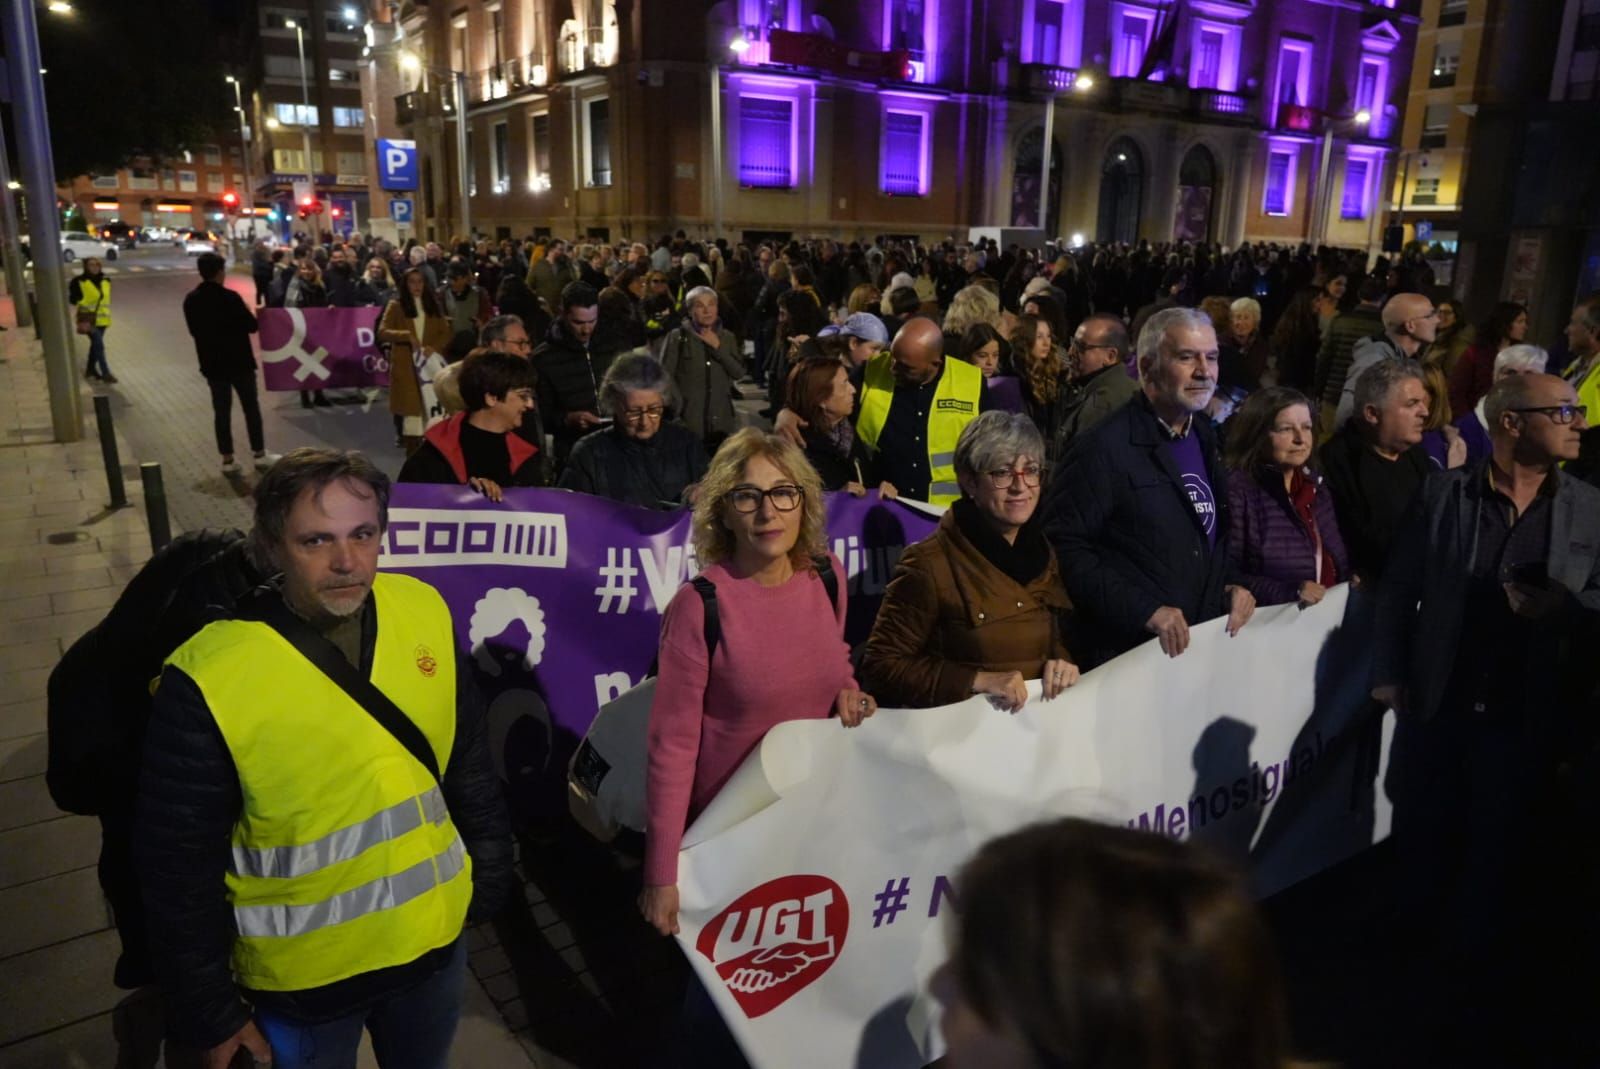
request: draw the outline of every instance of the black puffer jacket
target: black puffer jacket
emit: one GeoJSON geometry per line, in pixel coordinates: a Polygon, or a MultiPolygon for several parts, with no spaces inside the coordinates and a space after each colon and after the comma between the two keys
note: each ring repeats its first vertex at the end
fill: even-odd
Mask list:
{"type": "Polygon", "coordinates": [[[562,462],[585,431],[566,423],[568,414],[586,411],[598,414],[598,388],[614,357],[614,350],[599,348],[596,343],[606,344],[598,330],[587,348],[580,344],[567,332],[563,321],[558,319],[545,339],[532,354],[537,377],[538,408],[545,422],[546,432],[553,434],[556,459],[562,462]]]}
{"type": "MultiPolygon", "coordinates": [[[[231,755],[197,685],[183,672],[169,666],[162,675],[145,747],[134,840],[136,861],[148,913],[156,976],[166,997],[170,1033],[176,1040],[204,1050],[237,1033],[252,1011],[231,973],[229,961],[236,930],[222,881],[231,859],[230,834],[242,808],[241,788],[231,755]]],[[[509,819],[489,757],[483,704],[468,663],[457,654],[458,716],[455,742],[443,774],[442,789],[450,814],[473,861],[473,896],[468,922],[484,921],[498,911],[509,891],[512,859],[509,819]]],[[[290,993],[248,993],[252,1001],[272,1003],[306,1019],[328,1019],[348,1013],[413,984],[438,969],[451,948],[443,947],[406,964],[365,973],[314,990],[290,993]]],[[[371,598],[363,611],[360,670],[370,673],[377,623],[371,598]]]]}
{"type": "Polygon", "coordinates": [[[680,424],[664,423],[655,435],[643,442],[630,438],[617,429],[602,429],[586,435],[575,446],[559,481],[559,487],[648,508],[665,509],[680,507],[685,488],[700,481],[709,466],[707,456],[699,437],[680,424]]]}

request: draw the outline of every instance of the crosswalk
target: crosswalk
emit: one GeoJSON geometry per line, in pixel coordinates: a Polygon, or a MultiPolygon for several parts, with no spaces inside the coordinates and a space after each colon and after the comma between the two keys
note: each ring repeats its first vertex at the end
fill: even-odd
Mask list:
{"type": "MultiPolygon", "coordinates": [[[[162,262],[158,263],[121,265],[114,262],[102,264],[102,273],[109,277],[125,275],[171,273],[175,272],[194,273],[196,269],[193,260],[185,262],[162,262]]],[[[80,265],[76,262],[65,265],[69,276],[77,273],[80,265]]],[[[34,278],[31,265],[24,268],[24,277],[30,281],[34,278]]]]}

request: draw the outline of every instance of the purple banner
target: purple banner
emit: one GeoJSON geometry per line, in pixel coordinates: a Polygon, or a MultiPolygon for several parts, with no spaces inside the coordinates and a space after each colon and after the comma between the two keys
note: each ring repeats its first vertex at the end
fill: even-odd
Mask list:
{"type": "Polygon", "coordinates": [[[377,347],[376,328],[383,309],[372,307],[351,308],[263,309],[259,312],[261,359],[265,389],[279,391],[384,386],[389,384],[388,357],[377,347]]]}
{"type": "MultiPolygon", "coordinates": [[[[488,706],[495,757],[520,806],[542,795],[550,805],[564,797],[564,763],[602,706],[644,680],[657,657],[660,611],[698,568],[691,545],[689,512],[648,510],[562,490],[508,490],[499,506],[464,487],[402,484],[394,488],[381,568],[418,577],[440,590],[451,608],[461,650],[469,651],[488,706]]],[[[844,494],[828,495],[829,545],[849,574],[847,636],[852,644],[864,641],[902,550],[933,531],[937,518],[904,504],[880,501],[875,493],[859,500],[844,494]]]]}

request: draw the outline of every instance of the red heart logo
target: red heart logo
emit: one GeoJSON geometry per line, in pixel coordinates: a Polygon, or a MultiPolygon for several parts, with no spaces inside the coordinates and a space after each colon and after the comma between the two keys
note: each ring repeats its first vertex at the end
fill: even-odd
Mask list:
{"type": "Polygon", "coordinates": [[[771,1011],[824,974],[842,951],[849,924],[848,904],[839,885],[824,876],[804,874],[773,879],[743,894],[706,925],[696,941],[696,950],[710,961],[746,1015],[752,1019],[771,1011]]]}

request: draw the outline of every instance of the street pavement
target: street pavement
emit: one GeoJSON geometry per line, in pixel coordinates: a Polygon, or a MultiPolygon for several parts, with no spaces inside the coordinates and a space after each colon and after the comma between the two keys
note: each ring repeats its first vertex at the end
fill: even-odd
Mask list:
{"type": "MultiPolygon", "coordinates": [[[[203,526],[249,527],[252,475],[224,478],[213,440],[209,396],[181,318],[181,297],[199,280],[193,262],[160,250],[139,250],[118,259],[106,352],[119,384],[99,388],[111,401],[130,507],[112,511],[92,415],[86,415],[87,438],[71,445],[53,444],[40,349],[31,332],[15,329],[10,299],[0,299],[0,365],[0,832],[0,1058],[5,1069],[161,1065],[142,1041],[156,1010],[152,999],[116,989],[110,979],[119,945],[96,880],[98,822],[56,811],[45,788],[45,682],[64,648],[99,620],[151,552],[137,464],[161,462],[174,533],[203,526]]],[[[569,827],[519,833],[520,895],[496,922],[467,932],[472,981],[452,1067],[641,1065],[672,1021],[683,990],[683,964],[672,944],[647,932],[634,911],[639,847],[605,848],[569,827]]],[[[304,410],[294,394],[262,394],[268,449],[280,452],[305,443],[364,450],[392,474],[402,459],[381,394],[375,404],[304,410]]],[[[249,276],[233,274],[227,284],[252,298],[249,276]]],[[[84,410],[92,414],[90,388],[84,385],[84,410]]],[[[243,423],[235,410],[235,432],[242,445],[243,423]]]]}

